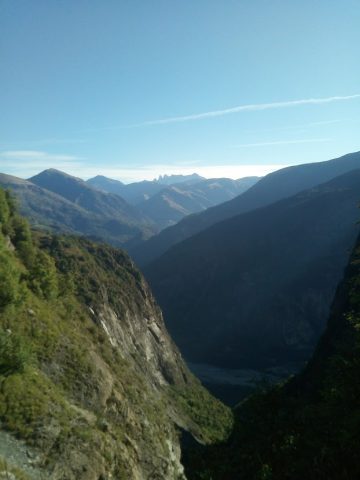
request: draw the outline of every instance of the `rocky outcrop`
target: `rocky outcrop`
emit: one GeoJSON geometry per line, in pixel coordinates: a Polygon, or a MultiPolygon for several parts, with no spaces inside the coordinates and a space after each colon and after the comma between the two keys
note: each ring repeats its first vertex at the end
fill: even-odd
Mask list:
{"type": "MultiPolygon", "coordinates": [[[[185,480],[179,440],[180,429],[187,430],[200,442],[207,443],[224,438],[230,429],[232,418],[227,408],[212,397],[190,373],[165,328],[162,315],[144,279],[123,251],[77,238],[61,238],[42,234],[33,239],[26,223],[14,214],[0,216],[0,292],[0,430],[8,430],[10,436],[17,435],[33,454],[32,466],[44,479],[59,480],[185,480]]],[[[15,467],[22,468],[20,464],[11,466],[10,474],[17,475],[15,467]]]]}

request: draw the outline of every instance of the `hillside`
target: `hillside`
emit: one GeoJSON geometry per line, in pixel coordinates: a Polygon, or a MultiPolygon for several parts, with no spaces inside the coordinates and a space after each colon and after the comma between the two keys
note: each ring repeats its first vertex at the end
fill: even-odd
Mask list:
{"type": "Polygon", "coordinates": [[[125,199],[129,203],[133,205],[137,205],[147,200],[157,193],[163,190],[168,186],[177,184],[190,185],[206,179],[196,174],[191,175],[165,175],[151,181],[147,180],[125,184],[119,181],[100,175],[92,178],[86,181],[87,184],[105,192],[117,194],[125,199]]]}
{"type": "Polygon", "coordinates": [[[147,199],[151,196],[157,193],[163,189],[165,185],[152,181],[146,181],[136,182],[129,184],[125,184],[119,181],[115,180],[99,175],[86,181],[87,184],[102,191],[119,195],[132,205],[136,205],[147,199]]]}
{"type": "Polygon", "coordinates": [[[86,183],[102,191],[119,195],[132,205],[136,205],[139,210],[156,225],[159,230],[175,224],[186,216],[203,210],[231,199],[247,190],[258,181],[259,177],[248,177],[237,180],[233,180],[225,178],[213,179],[206,179],[196,175],[183,176],[167,175],[156,180],[131,183],[126,185],[121,182],[107,178],[103,176],[98,176],[88,180],[86,183]]]}
{"type": "Polygon", "coordinates": [[[302,374],[297,376],[284,385],[261,390],[240,404],[235,411],[235,427],[229,441],[219,446],[191,452],[187,457],[186,472],[190,480],[255,480],[259,479],[278,480],[354,480],[360,477],[358,454],[360,446],[360,390],[359,386],[360,364],[360,239],[358,239],[344,278],[337,291],[326,330],[311,361],[302,374]]]}
{"type": "Polygon", "coordinates": [[[12,479],[93,480],[112,478],[119,480],[143,480],[151,478],[184,479],[180,456],[178,429],[186,430],[204,444],[226,437],[231,424],[231,416],[228,410],[210,395],[190,373],[166,331],[161,314],[144,279],[124,252],[75,237],[58,237],[48,234],[32,233],[26,221],[18,216],[10,196],[0,189],[0,453],[0,474],[12,479]]]}
{"type": "MultiPolygon", "coordinates": [[[[48,228],[56,232],[84,235],[91,238],[104,240],[116,246],[121,246],[129,242],[135,242],[147,237],[154,231],[154,227],[149,220],[141,220],[142,215],[137,212],[134,217],[129,209],[133,208],[127,205],[124,212],[123,206],[124,202],[115,195],[104,199],[102,192],[92,191],[88,186],[85,194],[79,194],[81,200],[77,201],[76,192],[71,196],[71,189],[62,196],[53,188],[54,192],[29,181],[0,173],[0,187],[11,189],[18,200],[21,213],[26,216],[35,227],[43,229],[48,228]]],[[[82,184],[71,177],[69,183],[73,181],[81,193],[82,184]]],[[[63,178],[62,174],[55,174],[56,177],[63,178]]]]}
{"type": "Polygon", "coordinates": [[[109,218],[116,219],[129,224],[137,222],[141,222],[145,223],[147,219],[144,218],[139,211],[130,205],[118,195],[102,192],[88,185],[85,181],[62,172],[52,169],[48,169],[29,179],[30,182],[59,195],[89,211],[103,216],[109,218]]]}
{"type": "Polygon", "coordinates": [[[233,180],[224,178],[204,180],[196,183],[181,183],[170,186],[153,195],[149,199],[138,204],[138,208],[161,229],[165,228],[178,222],[184,217],[197,212],[205,210],[213,206],[229,200],[244,192],[258,181],[258,177],[248,177],[237,180],[233,180]]]}
{"type": "Polygon", "coordinates": [[[198,214],[187,217],[175,225],[166,229],[149,239],[145,243],[130,249],[130,253],[139,266],[144,266],[164,253],[172,246],[202,231],[219,222],[232,217],[270,204],[330,180],[342,174],[360,167],[360,152],[356,152],[329,161],[292,166],[274,172],[264,177],[252,187],[234,199],[209,209],[198,214]]]}
{"type": "Polygon", "coordinates": [[[146,267],[144,271],[163,310],[167,327],[187,359],[193,362],[210,364],[230,368],[264,368],[290,361],[307,360],[325,326],[332,298],[358,231],[360,188],[360,170],[355,170],[316,187],[266,207],[224,221],[175,246],[161,257],[146,267]]]}

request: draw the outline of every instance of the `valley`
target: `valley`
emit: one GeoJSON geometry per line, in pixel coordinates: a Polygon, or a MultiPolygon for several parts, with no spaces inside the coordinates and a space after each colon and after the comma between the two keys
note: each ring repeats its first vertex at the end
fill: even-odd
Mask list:
{"type": "MultiPolygon", "coordinates": [[[[277,455],[269,454],[261,436],[273,414],[278,429],[298,428],[289,424],[293,402],[306,409],[306,391],[317,390],[325,379],[323,369],[333,372],[327,357],[339,348],[334,331],[340,338],[353,327],[342,321],[343,298],[355,301],[344,285],[332,300],[353,249],[347,276],[352,275],[351,285],[356,285],[358,238],[358,204],[360,196],[360,158],[358,152],[316,167],[319,182],[297,192],[302,167],[294,167],[295,193],[266,205],[230,216],[180,242],[143,268],[148,283],[127,253],[107,244],[89,231],[86,239],[74,219],[87,218],[89,228],[104,228],[105,222],[118,222],[124,236],[113,237],[125,248],[136,240],[147,249],[146,235],[154,235],[154,223],[115,193],[100,191],[81,180],[51,169],[27,181],[3,175],[0,182],[9,190],[0,190],[0,293],[0,440],[3,444],[0,453],[11,473],[21,480],[38,476],[55,480],[114,478],[121,480],[155,478],[177,480],[232,480],[242,468],[248,449],[238,447],[239,438],[247,438],[250,448],[265,448],[261,463],[251,456],[245,479],[253,479],[265,469],[278,472],[277,455]],[[264,426],[259,427],[258,401],[265,415],[264,426]],[[27,215],[34,229],[18,213],[18,208],[27,215]],[[222,467],[223,456],[237,459],[222,467]],[[253,418],[248,427],[247,416],[253,418]]],[[[291,192],[291,170],[285,169],[260,180],[233,199],[239,206],[265,183],[269,199],[274,176],[276,197],[283,195],[278,183],[285,175],[287,192],[291,192]]],[[[300,439],[297,471],[303,471],[302,450],[308,441],[308,414],[304,412],[305,432],[294,435],[300,439]]],[[[170,189],[200,192],[198,178],[191,177],[186,187],[183,177],[170,189]]],[[[289,470],[288,458],[279,454],[282,475],[289,470]]],[[[352,457],[348,459],[349,469],[356,470],[352,457]]],[[[215,208],[229,208],[228,201],[215,208]]],[[[304,170],[316,168],[307,163],[304,170]]],[[[161,192],[169,192],[167,183],[161,192]]],[[[197,216],[207,215],[211,208],[197,216]]],[[[157,192],[147,202],[157,198],[157,192]]],[[[336,402],[330,408],[340,408],[336,402]]]]}
{"type": "Polygon", "coordinates": [[[360,0],[242,1],[197,0],[149,1],[1,0],[0,9],[1,88],[0,143],[0,480],[360,480],[360,65],[360,0]]]}
{"type": "Polygon", "coordinates": [[[260,387],[265,385],[270,386],[285,380],[291,376],[301,371],[305,363],[290,363],[271,368],[261,370],[249,369],[237,369],[223,368],[206,364],[199,364],[187,362],[189,368],[209,391],[227,405],[231,407],[235,407],[239,403],[245,398],[250,395],[260,387]]]}

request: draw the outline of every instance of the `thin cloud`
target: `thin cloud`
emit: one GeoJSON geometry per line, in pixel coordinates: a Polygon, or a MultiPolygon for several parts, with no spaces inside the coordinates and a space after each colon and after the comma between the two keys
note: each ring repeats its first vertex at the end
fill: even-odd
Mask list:
{"type": "Polygon", "coordinates": [[[223,116],[248,111],[260,111],[273,109],[286,108],[308,105],[318,105],[331,103],[341,101],[348,101],[360,98],[360,94],[354,94],[356,95],[340,96],[336,96],[321,98],[313,98],[297,100],[278,102],[255,104],[242,105],[225,109],[217,110],[201,113],[182,116],[170,117],[162,119],[148,121],[130,126],[136,127],[166,124],[173,123],[199,120],[223,116]]]}
{"type": "Polygon", "coordinates": [[[339,123],[343,123],[341,122],[352,120],[350,119],[346,118],[344,119],[340,119],[326,120],[314,122],[311,122],[307,124],[308,127],[319,126],[332,124],[339,123]]]}
{"type": "Polygon", "coordinates": [[[70,161],[79,160],[79,157],[73,156],[74,155],[53,154],[46,152],[42,151],[28,150],[12,150],[10,151],[6,151],[0,152],[0,159],[28,160],[55,161],[70,161]]]}
{"type": "Polygon", "coordinates": [[[4,148],[20,148],[25,145],[28,147],[41,147],[49,145],[75,144],[83,144],[89,141],[85,139],[75,138],[71,139],[51,138],[40,139],[27,141],[7,142],[0,142],[0,145],[4,148]]]}
{"type": "Polygon", "coordinates": [[[314,143],[330,142],[333,139],[325,138],[319,138],[317,139],[310,139],[288,140],[284,140],[267,142],[249,143],[240,144],[232,146],[232,148],[254,147],[270,146],[283,145],[295,144],[314,143]]]}
{"type": "Polygon", "coordinates": [[[73,155],[59,154],[52,154],[44,151],[26,150],[12,150],[0,152],[0,172],[27,178],[45,169],[54,168],[65,171],[74,170],[79,170],[83,167],[82,158],[73,155]]]}

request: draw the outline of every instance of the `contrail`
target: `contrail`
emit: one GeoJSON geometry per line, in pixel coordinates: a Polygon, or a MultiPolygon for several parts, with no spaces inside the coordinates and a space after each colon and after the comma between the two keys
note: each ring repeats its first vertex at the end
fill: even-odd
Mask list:
{"type": "Polygon", "coordinates": [[[237,113],[248,111],[258,111],[293,107],[305,105],[314,105],[325,104],[340,101],[352,100],[360,97],[360,94],[353,94],[355,95],[341,96],[336,96],[321,98],[313,98],[280,102],[242,105],[220,110],[216,110],[207,112],[182,116],[172,117],[156,120],[147,121],[133,126],[145,126],[165,124],[171,123],[191,121],[222,116],[237,113]]]}

